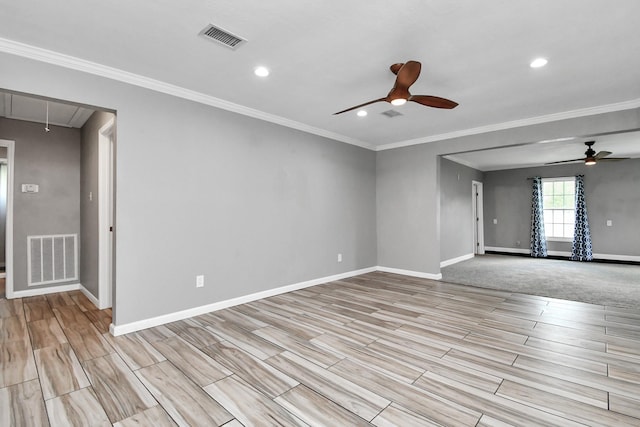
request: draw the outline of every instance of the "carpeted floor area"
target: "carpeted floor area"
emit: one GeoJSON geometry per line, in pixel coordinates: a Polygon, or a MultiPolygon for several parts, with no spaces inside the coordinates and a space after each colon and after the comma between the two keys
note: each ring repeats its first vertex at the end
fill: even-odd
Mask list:
{"type": "Polygon", "coordinates": [[[483,255],[446,267],[442,269],[442,281],[480,287],[604,305],[640,309],[640,266],[632,265],[586,262],[581,262],[502,255],[483,255]]]}

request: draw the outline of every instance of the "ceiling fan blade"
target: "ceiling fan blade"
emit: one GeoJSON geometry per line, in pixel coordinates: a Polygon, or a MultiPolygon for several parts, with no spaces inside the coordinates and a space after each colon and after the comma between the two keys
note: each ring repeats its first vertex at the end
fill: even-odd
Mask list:
{"type": "Polygon", "coordinates": [[[593,157],[597,160],[599,160],[612,154],[612,152],[606,151],[600,151],[593,157]]]}
{"type": "Polygon", "coordinates": [[[408,100],[427,106],[432,107],[446,109],[452,109],[459,105],[458,103],[444,98],[434,96],[420,95],[411,95],[408,100]]]}
{"type": "Polygon", "coordinates": [[[352,107],[349,108],[335,113],[333,113],[333,115],[337,115],[340,114],[365,106],[375,103],[383,101],[386,101],[386,97],[384,98],[382,98],[371,101],[352,107]]]}
{"type": "Polygon", "coordinates": [[[598,161],[618,161],[630,159],[629,157],[605,157],[607,158],[602,158],[596,160],[598,161]]]}
{"type": "MultiPolygon", "coordinates": [[[[397,72],[397,76],[394,88],[401,88],[408,89],[418,78],[420,74],[421,68],[421,63],[416,61],[409,61],[403,64],[397,72]]],[[[393,72],[396,64],[391,66],[391,71],[393,72]]]]}
{"type": "Polygon", "coordinates": [[[545,165],[560,164],[565,163],[580,162],[584,162],[585,159],[583,158],[578,158],[580,159],[576,159],[560,161],[545,163],[545,165]]]}

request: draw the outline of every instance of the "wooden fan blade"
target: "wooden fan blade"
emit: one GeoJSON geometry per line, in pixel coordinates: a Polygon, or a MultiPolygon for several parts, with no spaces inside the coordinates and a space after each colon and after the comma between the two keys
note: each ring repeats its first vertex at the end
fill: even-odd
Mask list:
{"type": "Polygon", "coordinates": [[[444,98],[434,96],[420,95],[411,95],[408,100],[427,106],[432,107],[446,109],[452,109],[459,105],[458,103],[444,98]]]}
{"type": "Polygon", "coordinates": [[[597,161],[617,161],[631,159],[628,157],[607,157],[603,158],[597,159],[597,161]]]}
{"type": "Polygon", "coordinates": [[[612,152],[606,151],[600,151],[593,157],[597,160],[599,160],[612,154],[612,152]]]}
{"type": "Polygon", "coordinates": [[[560,161],[545,163],[545,165],[559,164],[566,163],[578,162],[582,162],[586,159],[582,158],[578,158],[580,159],[576,159],[560,161]]]}
{"type": "MultiPolygon", "coordinates": [[[[418,78],[420,74],[421,68],[421,63],[416,61],[409,61],[402,65],[397,72],[397,76],[394,88],[399,88],[408,89],[418,78]]],[[[393,73],[394,68],[397,64],[391,65],[391,70],[393,73]]]]}
{"type": "Polygon", "coordinates": [[[333,113],[333,115],[337,115],[340,114],[365,106],[375,103],[383,101],[386,101],[386,97],[384,98],[382,98],[371,101],[352,107],[349,108],[335,113],[333,113]]]}

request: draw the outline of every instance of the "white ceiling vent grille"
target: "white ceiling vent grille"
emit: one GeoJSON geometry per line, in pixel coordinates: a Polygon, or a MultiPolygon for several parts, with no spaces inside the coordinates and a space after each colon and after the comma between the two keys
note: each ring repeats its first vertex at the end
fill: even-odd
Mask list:
{"type": "Polygon", "coordinates": [[[209,40],[219,43],[232,49],[235,49],[246,42],[246,40],[227,31],[211,24],[210,24],[202,30],[199,35],[209,40]]]}
{"type": "Polygon", "coordinates": [[[390,118],[392,118],[403,115],[403,114],[397,111],[392,109],[393,110],[388,110],[381,113],[382,114],[390,118]]]}

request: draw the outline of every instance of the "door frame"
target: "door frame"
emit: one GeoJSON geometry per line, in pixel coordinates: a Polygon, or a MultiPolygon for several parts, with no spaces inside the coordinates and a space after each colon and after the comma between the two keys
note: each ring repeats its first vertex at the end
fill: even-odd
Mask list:
{"type": "Polygon", "coordinates": [[[115,136],[115,116],[99,129],[98,136],[98,297],[99,309],[104,309],[112,307],[113,285],[113,212],[114,190],[114,170],[113,147],[115,136]]]}
{"type": "Polygon", "coordinates": [[[483,183],[478,181],[472,180],[472,219],[473,241],[473,253],[480,255],[485,253],[484,238],[484,233],[483,202],[483,183]]]}
{"type": "Polygon", "coordinates": [[[7,147],[7,206],[5,232],[5,270],[6,274],[5,287],[5,295],[8,300],[14,298],[13,277],[13,233],[14,229],[13,224],[14,194],[15,145],[15,141],[11,140],[0,139],[0,147],[7,147]]]}

